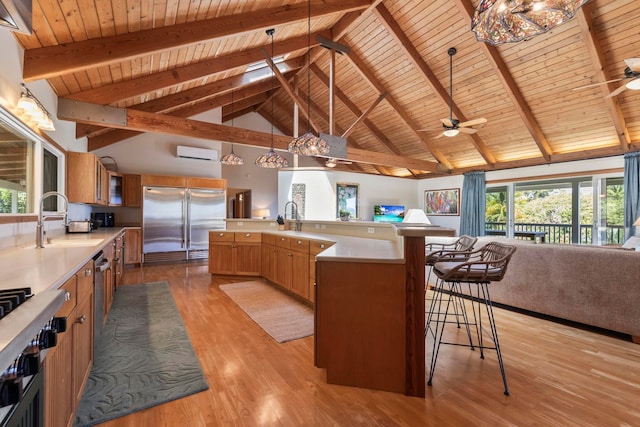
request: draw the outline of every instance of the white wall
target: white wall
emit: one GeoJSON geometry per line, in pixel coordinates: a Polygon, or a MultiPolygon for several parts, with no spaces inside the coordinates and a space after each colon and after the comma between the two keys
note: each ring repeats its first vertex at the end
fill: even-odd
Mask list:
{"type": "Polygon", "coordinates": [[[283,215],[286,202],[292,200],[291,185],[295,183],[305,184],[306,195],[305,200],[305,214],[304,219],[325,220],[336,220],[336,197],[335,188],[337,183],[359,184],[359,220],[373,221],[373,206],[377,204],[387,204],[404,205],[406,209],[415,208],[420,208],[419,199],[416,197],[418,182],[413,180],[347,172],[336,171],[327,169],[305,169],[301,170],[283,170],[278,173],[278,214],[283,215]]]}

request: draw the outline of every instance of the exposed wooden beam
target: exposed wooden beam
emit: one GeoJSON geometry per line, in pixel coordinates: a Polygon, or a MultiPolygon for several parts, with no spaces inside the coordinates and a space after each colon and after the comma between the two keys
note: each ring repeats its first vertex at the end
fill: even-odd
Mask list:
{"type": "MultiPolygon", "coordinates": [[[[127,109],[112,108],[125,114],[125,122],[115,120],[105,121],[104,115],[100,113],[93,115],[92,111],[101,106],[60,98],[58,104],[58,115],[59,119],[83,123],[87,123],[140,132],[170,134],[210,140],[216,140],[261,147],[270,147],[273,137],[273,148],[286,151],[292,136],[278,135],[195,120],[179,117],[127,109]]],[[[438,166],[434,163],[406,157],[372,152],[348,147],[347,152],[348,159],[357,162],[370,164],[405,168],[409,167],[421,170],[436,172],[438,166]]]]}
{"type": "MultiPolygon", "coordinates": [[[[262,47],[259,47],[236,52],[151,74],[74,93],[66,95],[64,98],[106,105],[181,84],[257,62],[263,60],[262,47]]],[[[307,47],[307,37],[305,36],[274,43],[274,55],[281,55],[307,47]]],[[[286,61],[284,65],[280,65],[284,73],[294,69],[299,68],[300,59],[293,59],[294,62],[286,61]]]]}
{"type": "MultiPolygon", "coordinates": [[[[449,95],[446,90],[438,80],[435,75],[392,16],[384,4],[379,4],[375,10],[376,15],[381,23],[383,24],[389,33],[396,41],[399,47],[406,53],[407,57],[422,75],[430,86],[432,90],[445,105],[449,108],[449,95]]],[[[495,158],[477,134],[468,135],[471,139],[476,149],[487,163],[490,166],[496,162],[495,158]]],[[[455,117],[461,122],[467,121],[467,119],[459,108],[453,103],[452,108],[455,117]]]]}
{"type": "Polygon", "coordinates": [[[342,137],[344,138],[348,137],[358,124],[362,123],[378,104],[386,97],[386,93],[379,96],[356,120],[352,125],[343,132],[342,137]]]}
{"type": "Polygon", "coordinates": [[[451,170],[453,166],[440,150],[424,135],[418,131],[419,128],[417,124],[403,109],[399,103],[386,89],[366,66],[362,60],[354,53],[352,48],[352,53],[347,57],[358,71],[372,87],[377,93],[388,93],[384,100],[389,103],[396,113],[414,133],[438,162],[442,164],[445,168],[451,170]]]}
{"type": "MultiPolygon", "coordinates": [[[[246,84],[251,78],[246,78],[244,74],[216,81],[208,84],[172,94],[129,107],[137,110],[159,113],[170,113],[177,116],[187,117],[180,113],[180,109],[209,100],[208,106],[214,108],[231,103],[230,95],[225,97],[234,89],[237,101],[261,92],[267,92],[271,87],[271,81],[264,78],[255,80],[252,84],[246,84]]],[[[105,128],[81,124],[76,125],[76,137],[93,137],[105,128]]],[[[246,73],[251,76],[253,72],[246,73]]],[[[287,75],[292,75],[290,71],[287,75]]],[[[279,87],[279,83],[275,86],[279,87]]]]}
{"type": "MultiPolygon", "coordinates": [[[[161,27],[130,33],[125,33],[112,36],[27,50],[24,55],[23,80],[28,81],[50,78],[133,58],[208,40],[218,39],[300,21],[308,19],[309,11],[306,3],[297,3],[231,15],[212,18],[194,22],[187,22],[166,27],[161,27]]],[[[370,0],[348,0],[332,1],[314,1],[311,17],[320,17],[340,12],[345,13],[367,8],[372,4],[370,0]]]]}
{"type": "MultiPolygon", "coordinates": [[[[492,67],[495,75],[500,81],[521,119],[531,135],[539,149],[544,159],[548,161],[553,153],[553,151],[532,112],[520,90],[499,53],[496,48],[486,43],[477,43],[492,67]]],[[[471,19],[474,11],[474,7],[469,0],[454,0],[459,10],[469,26],[471,25],[471,19]]]]}
{"type": "Polygon", "coordinates": [[[299,96],[289,83],[287,78],[279,71],[277,67],[272,60],[268,52],[263,49],[263,54],[268,65],[274,73],[276,77],[280,83],[282,87],[292,99],[302,113],[307,119],[316,132],[320,132],[321,128],[313,121],[303,99],[299,96]]]}
{"type": "MultiPolygon", "coordinates": [[[[595,32],[595,28],[592,17],[593,1],[583,6],[576,15],[585,43],[588,52],[597,78],[601,82],[605,82],[612,78],[607,66],[598,38],[595,32]]],[[[616,97],[606,97],[613,89],[611,84],[602,84],[601,88],[603,99],[608,110],[618,137],[621,149],[625,152],[629,150],[631,142],[631,138],[619,102],[616,97]]]]}

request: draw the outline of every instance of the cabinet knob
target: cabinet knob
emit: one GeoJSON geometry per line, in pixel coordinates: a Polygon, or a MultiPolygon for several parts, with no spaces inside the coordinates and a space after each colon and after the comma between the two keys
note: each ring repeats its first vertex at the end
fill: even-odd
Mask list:
{"type": "Polygon", "coordinates": [[[224,236],[224,233],[219,233],[219,235],[220,237],[224,236]]]}
{"type": "Polygon", "coordinates": [[[70,301],[71,299],[71,293],[69,291],[65,291],[64,298],[65,301],[70,301]]]}
{"type": "Polygon", "coordinates": [[[87,319],[86,315],[83,315],[77,319],[77,323],[83,324],[87,319]]]}
{"type": "Polygon", "coordinates": [[[324,244],[320,244],[320,248],[323,249],[325,248],[325,245],[324,244]]]}
{"type": "Polygon", "coordinates": [[[91,276],[92,274],[92,269],[85,269],[85,276],[91,276]]]}
{"type": "Polygon", "coordinates": [[[302,243],[299,239],[297,242],[298,245],[301,245],[302,243]]]}
{"type": "Polygon", "coordinates": [[[248,233],[247,232],[246,237],[250,237],[251,235],[252,234],[248,233]]]}

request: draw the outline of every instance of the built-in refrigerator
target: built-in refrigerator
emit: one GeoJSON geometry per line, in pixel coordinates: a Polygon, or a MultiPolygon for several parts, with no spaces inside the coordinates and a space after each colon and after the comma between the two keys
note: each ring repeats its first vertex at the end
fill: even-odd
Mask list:
{"type": "Polygon", "coordinates": [[[207,258],[208,254],[208,231],[226,228],[226,190],[199,189],[145,186],[143,190],[143,220],[142,224],[143,234],[143,262],[151,262],[170,261],[207,258]]]}

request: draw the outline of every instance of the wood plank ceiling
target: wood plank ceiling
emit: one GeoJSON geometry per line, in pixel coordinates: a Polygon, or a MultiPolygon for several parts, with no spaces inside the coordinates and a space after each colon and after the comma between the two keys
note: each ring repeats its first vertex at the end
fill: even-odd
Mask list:
{"type": "MultiPolygon", "coordinates": [[[[93,117],[76,118],[78,137],[87,136],[90,150],[116,143],[139,132],[160,131],[201,137],[208,133],[219,140],[269,147],[271,136],[227,126],[206,124],[185,118],[221,106],[224,122],[255,110],[287,136],[294,134],[294,103],[290,94],[293,89],[303,101],[310,101],[313,130],[341,136],[348,128],[348,158],[357,162],[339,167],[356,171],[402,177],[424,177],[475,170],[491,170],[616,155],[640,148],[640,91],[627,90],[612,99],[604,96],[622,83],[611,83],[580,90],[574,88],[624,76],[625,59],[640,56],[640,3],[636,0],[591,0],[571,21],[526,41],[493,47],[477,41],[470,29],[470,17],[479,0],[332,0],[311,0],[310,38],[308,32],[308,4],[304,1],[249,0],[150,0],[110,1],[78,0],[59,2],[33,0],[34,34],[15,36],[24,49],[24,81],[47,79],[59,98],[127,109],[127,125],[106,125],[93,117]],[[458,49],[453,59],[453,112],[456,119],[487,118],[476,134],[436,138],[437,133],[419,129],[441,127],[439,119],[449,117],[449,46],[458,49]],[[278,69],[284,74],[284,86],[265,65],[256,69],[252,65],[265,59],[263,49],[272,52],[267,28],[275,28],[274,55],[284,58],[278,69]],[[318,45],[317,34],[349,48],[349,54],[339,54],[318,45]]],[[[307,128],[306,105],[300,107],[298,130],[302,134],[307,128]]],[[[273,146],[282,150],[291,137],[276,137],[273,146]]]]}

